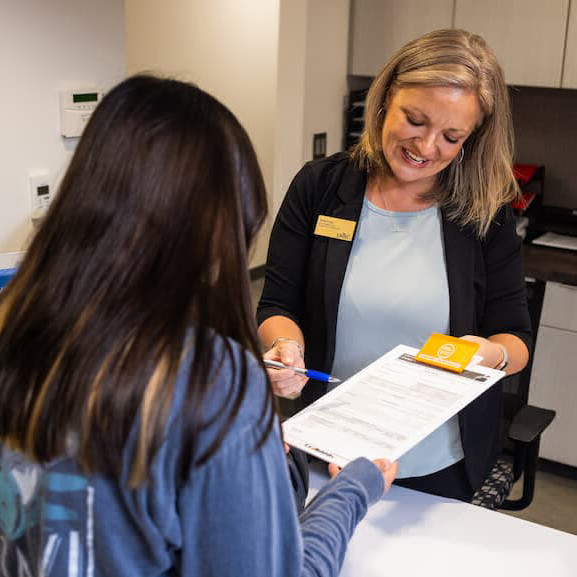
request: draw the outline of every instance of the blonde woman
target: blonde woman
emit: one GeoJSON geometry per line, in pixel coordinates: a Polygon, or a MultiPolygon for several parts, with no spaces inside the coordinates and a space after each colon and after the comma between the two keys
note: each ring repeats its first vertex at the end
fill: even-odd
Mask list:
{"type": "MultiPolygon", "coordinates": [[[[307,366],[347,378],[399,343],[420,347],[431,332],[446,333],[477,342],[485,365],[516,373],[526,365],[531,338],[520,251],[514,219],[507,203],[517,195],[512,169],[513,139],[507,90],[498,60],[482,38],[459,29],[434,31],[404,46],[373,81],[365,103],[365,126],[360,143],[352,152],[309,163],[299,172],[289,188],[274,225],[269,250],[264,290],[258,308],[259,335],[269,357],[290,365],[307,366]],[[345,220],[355,229],[351,238],[331,238],[315,228],[320,215],[345,220]]],[[[498,449],[501,390],[497,385],[399,460],[398,483],[439,495],[469,500],[492,467],[498,449]]],[[[322,383],[310,382],[287,369],[269,372],[277,395],[294,395],[302,391],[301,402],[308,403],[324,391],[322,383]]]]}

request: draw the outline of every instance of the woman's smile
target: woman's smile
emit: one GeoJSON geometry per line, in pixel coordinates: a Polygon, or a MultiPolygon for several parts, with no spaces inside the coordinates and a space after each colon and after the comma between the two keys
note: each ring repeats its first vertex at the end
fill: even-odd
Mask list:
{"type": "Polygon", "coordinates": [[[407,148],[403,148],[403,152],[404,156],[409,163],[417,166],[421,168],[425,166],[428,162],[428,159],[422,158],[412,153],[407,148]]]}

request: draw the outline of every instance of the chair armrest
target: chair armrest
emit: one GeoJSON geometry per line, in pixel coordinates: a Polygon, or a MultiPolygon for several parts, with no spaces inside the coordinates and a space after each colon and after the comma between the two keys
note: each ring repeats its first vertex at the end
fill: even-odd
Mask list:
{"type": "Polygon", "coordinates": [[[509,428],[508,436],[511,440],[526,443],[531,443],[548,427],[556,415],[555,411],[529,405],[525,405],[517,413],[513,419],[509,428]]]}

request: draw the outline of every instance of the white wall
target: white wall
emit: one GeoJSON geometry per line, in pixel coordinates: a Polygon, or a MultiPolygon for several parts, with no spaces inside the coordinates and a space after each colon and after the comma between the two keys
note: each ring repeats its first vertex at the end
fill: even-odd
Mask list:
{"type": "Polygon", "coordinates": [[[280,18],[278,81],[275,160],[274,208],[276,212],[293,177],[305,162],[312,159],[313,134],[327,132],[327,156],[342,149],[345,99],[347,92],[347,67],[350,0],[281,0],[280,18]]]}
{"type": "MultiPolygon", "coordinates": [[[[222,101],[238,118],[249,134],[257,153],[269,195],[273,187],[275,129],[276,116],[279,0],[133,0],[126,0],[126,48],[128,73],[148,71],[192,81],[222,101]]],[[[258,243],[251,264],[259,265],[264,263],[268,241],[268,230],[264,230],[258,243]]]]}
{"type": "Polygon", "coordinates": [[[275,215],[292,179],[305,160],[304,151],[305,79],[307,49],[307,12],[308,0],[280,0],[278,53],[277,107],[276,117],[274,172],[274,185],[272,195],[272,210],[275,215]]]}
{"type": "Polygon", "coordinates": [[[58,90],[62,88],[88,83],[108,88],[124,77],[124,0],[0,0],[0,69],[2,73],[2,89],[0,93],[0,216],[0,253],[23,250],[32,230],[29,212],[28,175],[31,171],[43,170],[55,175],[60,174],[69,158],[75,141],[66,144],[59,134],[58,90]]]}
{"type": "MultiPolygon", "coordinates": [[[[126,0],[126,29],[127,73],[149,71],[192,81],[218,98],[234,112],[247,130],[255,147],[269,194],[269,203],[273,217],[292,178],[304,163],[312,158],[312,134],[327,131],[327,154],[339,150],[342,144],[344,99],[346,92],[349,16],[349,0],[181,0],[126,0]]],[[[251,264],[257,267],[265,262],[269,231],[267,226],[259,238],[251,264]]]]}
{"type": "MultiPolygon", "coordinates": [[[[63,141],[58,132],[58,89],[86,83],[110,87],[128,74],[145,69],[194,81],[224,102],[238,117],[250,135],[258,155],[274,213],[296,171],[312,156],[312,134],[327,131],[327,153],[340,149],[342,139],[343,101],[346,90],[346,58],[348,39],[349,0],[136,0],[0,0],[0,69],[4,73],[0,104],[0,252],[23,250],[32,230],[29,213],[28,174],[40,170],[60,176],[75,143],[63,141]]],[[[253,259],[253,266],[264,263],[269,234],[265,229],[253,259]]]]}
{"type": "Polygon", "coordinates": [[[306,88],[304,126],[304,156],[306,160],[312,159],[313,134],[327,132],[327,155],[342,150],[343,138],[344,110],[347,92],[347,71],[350,0],[309,0],[308,4],[305,84],[306,88]]]}

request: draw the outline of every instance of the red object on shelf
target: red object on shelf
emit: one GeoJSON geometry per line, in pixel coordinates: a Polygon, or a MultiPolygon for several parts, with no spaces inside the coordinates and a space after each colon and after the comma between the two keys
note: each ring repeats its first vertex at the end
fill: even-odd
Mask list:
{"type": "Polygon", "coordinates": [[[521,189],[519,197],[510,203],[517,214],[521,214],[526,211],[530,204],[533,202],[537,195],[543,195],[544,167],[536,164],[514,164],[513,169],[514,175],[521,189]],[[530,182],[537,182],[540,186],[539,190],[535,190],[535,186],[529,187],[530,182]]]}
{"type": "Polygon", "coordinates": [[[538,165],[532,164],[514,164],[513,168],[514,176],[521,186],[527,184],[532,178],[539,167],[538,165]]]}
{"type": "Polygon", "coordinates": [[[519,198],[511,202],[510,204],[512,208],[520,213],[526,210],[531,203],[534,199],[536,195],[532,192],[523,192],[519,198]]]}

